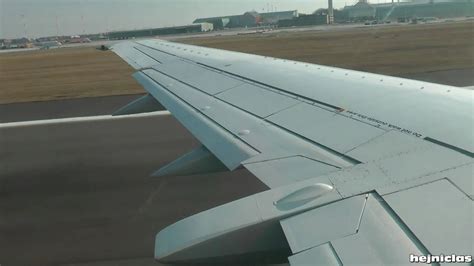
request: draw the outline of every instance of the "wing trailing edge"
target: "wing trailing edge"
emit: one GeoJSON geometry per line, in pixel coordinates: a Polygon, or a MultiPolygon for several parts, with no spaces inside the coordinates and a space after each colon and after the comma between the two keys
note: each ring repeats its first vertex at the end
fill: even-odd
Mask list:
{"type": "Polygon", "coordinates": [[[166,165],[158,170],[152,174],[153,177],[170,176],[189,175],[211,173],[225,171],[227,170],[226,166],[216,157],[204,146],[201,146],[185,154],[174,161],[166,165]]]}
{"type": "Polygon", "coordinates": [[[112,114],[113,116],[117,116],[134,114],[152,112],[165,110],[165,109],[154,97],[149,94],[147,94],[135,100],[121,108],[112,114]]]}

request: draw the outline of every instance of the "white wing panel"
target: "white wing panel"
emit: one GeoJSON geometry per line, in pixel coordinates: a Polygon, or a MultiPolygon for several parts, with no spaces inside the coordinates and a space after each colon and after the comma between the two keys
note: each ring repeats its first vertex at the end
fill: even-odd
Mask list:
{"type": "Polygon", "coordinates": [[[180,61],[162,65],[158,65],[153,68],[157,70],[193,87],[212,95],[235,87],[244,83],[242,81],[205,68],[191,63],[180,61]]]}
{"type": "Polygon", "coordinates": [[[420,242],[416,240],[410,232],[387,207],[385,202],[376,197],[374,194],[370,194],[361,217],[359,229],[357,233],[331,242],[338,256],[341,260],[343,265],[410,265],[409,258],[409,254],[426,254],[427,252],[420,242]]]}
{"type": "Polygon", "coordinates": [[[333,203],[280,221],[280,223],[293,253],[297,253],[323,244],[327,242],[351,235],[357,232],[359,224],[359,220],[363,212],[366,195],[360,195],[354,197],[333,203]]]}
{"type": "Polygon", "coordinates": [[[435,255],[446,254],[471,255],[474,251],[473,239],[474,235],[473,229],[474,219],[474,202],[463,193],[455,187],[448,180],[444,179],[435,182],[387,195],[383,197],[399,216],[431,253],[435,255]],[[466,237],[467,233],[471,237],[466,237]]]}
{"type": "Polygon", "coordinates": [[[435,145],[431,145],[429,149],[424,149],[409,151],[405,153],[395,154],[390,157],[383,158],[379,160],[357,165],[353,167],[344,169],[340,171],[327,175],[336,186],[341,194],[347,196],[354,195],[369,191],[374,188],[383,194],[388,193],[388,191],[395,191],[422,184],[431,180],[430,175],[436,174],[447,169],[455,168],[472,162],[471,158],[460,153],[435,145]]]}
{"type": "Polygon", "coordinates": [[[474,170],[474,163],[469,163],[471,164],[464,165],[458,168],[447,171],[443,174],[447,178],[459,189],[464,192],[467,196],[474,200],[474,180],[473,176],[474,170]]]}
{"type": "MultiPolygon", "coordinates": [[[[135,50],[139,51],[143,54],[151,58],[155,59],[163,64],[170,63],[175,61],[182,60],[175,56],[167,53],[158,49],[151,48],[140,44],[136,42],[131,42],[131,44],[135,50]]],[[[152,65],[148,66],[149,67],[152,65]]]]}
{"type": "Polygon", "coordinates": [[[307,266],[311,265],[320,266],[342,266],[342,264],[334,250],[330,244],[328,243],[322,245],[299,253],[289,257],[288,258],[291,266],[307,266]]]}
{"type": "Polygon", "coordinates": [[[119,56],[136,69],[142,69],[140,68],[150,67],[154,65],[161,64],[161,61],[153,57],[148,56],[135,48],[136,44],[132,42],[124,42],[113,46],[113,49],[119,56]]]}
{"type": "Polygon", "coordinates": [[[429,149],[435,145],[422,139],[406,134],[401,133],[397,131],[392,130],[353,149],[345,154],[362,162],[372,161],[394,156],[409,152],[424,150],[429,149]]]}
{"type": "Polygon", "coordinates": [[[231,104],[243,109],[260,117],[265,117],[287,108],[299,103],[300,101],[280,93],[251,84],[246,83],[239,86],[221,93],[217,95],[217,97],[231,104]]]}
{"type": "Polygon", "coordinates": [[[386,131],[346,117],[337,114],[309,104],[303,103],[268,117],[268,120],[316,142],[338,152],[344,153],[372,139],[385,133],[386,131]]]}
{"type": "Polygon", "coordinates": [[[321,175],[339,170],[340,168],[300,156],[294,156],[296,157],[281,158],[272,160],[268,160],[252,163],[244,163],[245,168],[255,175],[259,177],[264,183],[270,187],[275,187],[289,184],[321,175]],[[294,170],[298,168],[298,172],[294,170]]]}
{"type": "Polygon", "coordinates": [[[402,183],[405,181],[415,178],[424,176],[472,162],[472,158],[462,154],[440,146],[432,145],[429,149],[423,150],[419,150],[403,154],[393,156],[389,158],[379,160],[374,163],[393,180],[397,183],[402,183]]]}
{"type": "Polygon", "coordinates": [[[474,148],[472,140],[474,119],[472,115],[472,102],[474,98],[474,92],[471,90],[424,82],[355,71],[259,56],[180,44],[155,41],[145,41],[148,45],[164,47],[167,51],[176,55],[247,79],[256,81],[307,98],[361,114],[441,141],[473,153],[474,148]],[[446,125],[440,128],[435,125],[446,125]]]}

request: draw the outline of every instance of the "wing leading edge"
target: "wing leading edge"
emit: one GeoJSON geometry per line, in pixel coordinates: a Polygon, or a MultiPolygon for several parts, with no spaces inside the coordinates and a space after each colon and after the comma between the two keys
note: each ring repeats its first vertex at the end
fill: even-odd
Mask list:
{"type": "Polygon", "coordinates": [[[394,263],[407,264],[409,254],[454,254],[473,255],[472,229],[474,212],[472,180],[473,164],[472,91],[453,87],[284,60],[154,40],[125,42],[112,47],[115,52],[139,71],[134,76],[150,94],[172,113],[204,146],[202,151],[194,151],[166,168],[191,173],[188,168],[195,160],[213,170],[221,164],[231,171],[243,165],[272,189],[192,216],[163,229],[156,237],[155,258],[165,262],[203,262],[240,258],[246,260],[288,257],[292,266],[314,260],[321,264],[394,263]]]}

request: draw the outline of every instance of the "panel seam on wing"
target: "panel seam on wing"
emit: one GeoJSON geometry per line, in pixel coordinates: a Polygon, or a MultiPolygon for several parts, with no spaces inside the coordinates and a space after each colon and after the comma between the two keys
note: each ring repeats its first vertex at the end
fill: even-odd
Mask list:
{"type": "Polygon", "coordinates": [[[236,77],[249,83],[259,84],[259,85],[274,89],[278,91],[286,93],[293,96],[293,97],[305,99],[310,101],[330,108],[336,110],[342,110],[344,109],[330,104],[313,99],[308,97],[293,93],[293,92],[283,89],[251,79],[247,77],[236,74],[222,69],[205,64],[204,63],[188,59],[153,47],[137,42],[137,44],[144,46],[157,51],[162,52],[175,57],[179,58],[184,61],[196,64],[202,66],[206,68],[212,69],[221,73],[225,73],[229,75],[234,78],[236,77]]]}
{"type": "MultiPolygon", "coordinates": [[[[379,194],[382,196],[386,196],[404,191],[406,191],[415,188],[424,186],[433,183],[440,181],[445,180],[455,187],[458,191],[468,198],[469,200],[474,201],[473,197],[464,191],[455,183],[448,177],[443,177],[435,179],[426,181],[426,182],[408,187],[401,189],[389,192],[384,194],[379,194]]],[[[464,165],[460,165],[456,167],[445,170],[451,170],[466,165],[465,163],[464,165]]],[[[419,179],[424,178],[424,177],[432,175],[432,173],[427,175],[426,175],[416,178],[419,179]]]]}
{"type": "MultiPolygon", "coordinates": [[[[238,110],[272,125],[279,129],[305,141],[318,147],[334,155],[335,155],[351,164],[355,164],[362,163],[346,155],[341,152],[336,151],[330,148],[318,143],[303,136],[276,124],[272,122],[261,118],[250,112],[232,104],[226,102],[194,86],[178,79],[167,74],[159,70],[153,68],[152,70],[157,72],[161,74],[198,91],[213,98],[214,100],[222,102],[227,104],[238,110]]],[[[214,120],[210,118],[199,110],[193,107],[197,111],[209,119],[223,128],[221,125],[214,120]]],[[[184,100],[180,97],[175,94],[170,90],[165,89],[187,104],[191,106],[188,102],[184,100]]],[[[253,146],[244,140],[240,138],[233,133],[228,131],[234,136],[245,143],[251,147],[253,146]]],[[[167,88],[164,85],[152,78],[145,73],[143,73],[153,80],[162,87],[167,88]]],[[[259,154],[263,152],[254,147],[255,150],[259,151],[259,154]]]]}
{"type": "Polygon", "coordinates": [[[326,165],[334,167],[339,169],[343,169],[339,166],[335,165],[319,160],[303,155],[287,155],[289,156],[276,157],[267,159],[252,161],[248,163],[242,162],[243,165],[249,165],[259,163],[270,162],[270,161],[287,159],[292,158],[299,157],[308,159],[312,161],[320,163],[326,165]]]}
{"type": "MultiPolygon", "coordinates": [[[[253,149],[257,152],[261,154],[262,152],[255,147],[244,140],[240,138],[234,133],[230,131],[224,127],[216,121],[205,114],[200,110],[196,108],[188,102],[180,97],[174,93],[161,83],[157,81],[144,72],[140,72],[142,73],[154,82],[161,86],[163,88],[168,92],[194,110],[204,117],[223,130],[227,132],[233,136],[236,139],[240,141],[253,149]]],[[[182,83],[186,85],[188,84],[184,83],[182,83]]],[[[153,70],[157,71],[154,69],[153,69],[153,70]]]]}
{"type": "Polygon", "coordinates": [[[143,54],[147,56],[153,60],[159,63],[159,64],[163,64],[162,62],[151,56],[145,52],[139,49],[138,47],[134,46],[133,48],[143,54]]]}

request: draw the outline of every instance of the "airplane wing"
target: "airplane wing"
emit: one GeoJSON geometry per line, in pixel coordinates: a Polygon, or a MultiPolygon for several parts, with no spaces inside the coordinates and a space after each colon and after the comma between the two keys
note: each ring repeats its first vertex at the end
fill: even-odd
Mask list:
{"type": "Polygon", "coordinates": [[[473,254],[473,218],[474,214],[473,161],[474,142],[473,131],[473,92],[466,89],[337,68],[156,40],[124,42],[113,46],[114,51],[137,70],[133,77],[149,92],[147,96],[121,109],[119,115],[152,110],[157,101],[165,107],[202,143],[202,147],[188,153],[155,172],[154,176],[193,174],[235,169],[245,167],[268,186],[269,190],[223,205],[176,222],[156,235],[155,259],[169,263],[188,263],[203,262],[280,260],[288,258],[291,265],[410,264],[410,260],[438,260],[446,263],[454,258],[469,263],[473,254]]]}

